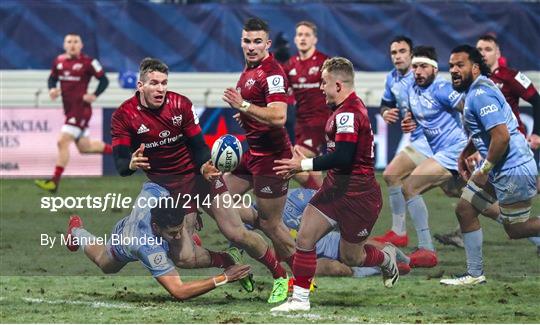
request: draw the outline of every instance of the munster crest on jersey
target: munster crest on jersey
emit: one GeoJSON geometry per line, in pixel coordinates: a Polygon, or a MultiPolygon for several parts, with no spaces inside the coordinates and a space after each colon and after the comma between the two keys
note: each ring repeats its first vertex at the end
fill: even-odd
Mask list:
{"type": "Polygon", "coordinates": [[[172,122],[174,126],[181,126],[182,120],[182,115],[177,115],[172,117],[172,122]]]}

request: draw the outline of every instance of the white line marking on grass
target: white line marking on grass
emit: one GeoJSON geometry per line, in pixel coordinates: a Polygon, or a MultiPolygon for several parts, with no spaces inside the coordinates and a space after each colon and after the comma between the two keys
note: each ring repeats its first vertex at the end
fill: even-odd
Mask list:
{"type": "Polygon", "coordinates": [[[132,309],[140,309],[144,310],[152,307],[147,307],[135,306],[123,303],[110,303],[98,301],[88,301],[66,300],[48,300],[39,298],[35,298],[23,297],[22,299],[27,302],[36,303],[48,304],[52,304],[56,305],[58,304],[79,305],[88,306],[92,308],[109,308],[132,309]]]}

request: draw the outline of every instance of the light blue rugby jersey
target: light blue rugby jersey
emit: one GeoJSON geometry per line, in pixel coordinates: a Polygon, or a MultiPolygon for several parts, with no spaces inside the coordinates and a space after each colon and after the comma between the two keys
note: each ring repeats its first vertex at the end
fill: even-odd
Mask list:
{"type": "Polygon", "coordinates": [[[433,152],[436,153],[450,146],[461,142],[464,146],[467,141],[467,137],[464,132],[460,114],[455,108],[459,102],[463,99],[464,95],[453,90],[451,83],[445,80],[441,77],[436,77],[432,84],[425,88],[423,88],[415,84],[409,89],[409,106],[416,120],[417,124],[421,126],[428,142],[433,152]]]}
{"type": "Polygon", "coordinates": [[[464,122],[465,130],[472,139],[476,148],[484,159],[486,158],[491,139],[489,130],[498,125],[503,124],[507,125],[510,135],[510,141],[507,151],[502,158],[496,165],[492,171],[494,173],[521,165],[533,159],[533,155],[523,134],[519,132],[517,120],[500,90],[491,80],[484,76],[479,76],[472,84],[466,94],[464,112],[464,122]]]}
{"type": "MultiPolygon", "coordinates": [[[[409,90],[414,85],[414,75],[411,69],[407,74],[401,75],[394,67],[388,74],[386,78],[385,87],[382,99],[395,105],[395,107],[399,109],[401,117],[404,117],[409,108],[408,98],[409,90]]],[[[416,130],[411,133],[410,137],[410,141],[413,142],[424,135],[421,127],[417,127],[416,130]]]]}
{"type": "MultiPolygon", "coordinates": [[[[164,188],[152,182],[147,182],[143,184],[141,192],[135,201],[135,205],[130,215],[120,220],[116,225],[113,233],[126,237],[135,238],[151,237],[158,239],[153,233],[151,227],[151,216],[150,212],[151,208],[146,205],[149,198],[156,198],[169,196],[169,192],[164,188]]],[[[148,245],[150,244],[138,245],[134,244],[130,245],[116,245],[112,247],[116,256],[122,260],[127,261],[134,261],[139,260],[151,273],[154,278],[165,274],[174,269],[174,263],[168,258],[168,254],[169,249],[168,244],[165,240],[161,240],[161,245],[148,245]]]]}

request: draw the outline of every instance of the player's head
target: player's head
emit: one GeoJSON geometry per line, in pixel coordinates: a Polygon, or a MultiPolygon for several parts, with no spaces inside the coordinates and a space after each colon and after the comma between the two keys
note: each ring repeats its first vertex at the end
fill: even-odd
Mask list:
{"type": "Polygon", "coordinates": [[[168,66],[160,60],[153,58],[146,58],[141,61],[139,71],[139,79],[137,83],[137,90],[139,91],[141,103],[145,106],[151,109],[159,108],[164,102],[168,84],[168,66]]]}
{"type": "Polygon", "coordinates": [[[298,50],[303,53],[306,53],[315,48],[317,41],[317,26],[313,23],[309,21],[301,21],[296,24],[296,32],[294,40],[296,46],[298,50]]]}
{"type": "Polygon", "coordinates": [[[151,223],[152,229],[156,235],[161,237],[168,242],[174,239],[179,239],[181,236],[183,228],[184,214],[182,210],[177,208],[165,205],[165,207],[158,206],[151,209],[150,213],[151,215],[151,223]]]}
{"type": "Polygon", "coordinates": [[[320,87],[326,97],[326,103],[330,105],[338,104],[346,98],[354,88],[354,68],[352,63],[348,59],[341,57],[334,57],[325,61],[322,68],[321,85],[320,87]]]}
{"type": "Polygon", "coordinates": [[[481,54],[486,64],[490,69],[497,65],[498,61],[501,56],[500,48],[497,39],[494,35],[490,34],[486,34],[479,37],[477,42],[476,47],[481,54]]]}
{"type": "Polygon", "coordinates": [[[411,39],[405,36],[401,35],[391,40],[390,45],[390,53],[392,62],[395,68],[403,74],[407,72],[410,68],[412,56],[413,43],[411,39]]]}
{"type": "Polygon", "coordinates": [[[418,46],[413,49],[413,54],[411,64],[414,72],[415,80],[416,84],[421,87],[425,87],[430,86],[437,74],[438,70],[438,64],[436,51],[434,47],[426,46],[418,46]]]}
{"type": "Polygon", "coordinates": [[[257,66],[262,60],[268,56],[268,51],[271,45],[271,41],[269,37],[270,30],[268,24],[263,20],[259,18],[250,18],[244,24],[242,32],[241,44],[246,62],[248,66],[257,66]]]}
{"type": "Polygon", "coordinates": [[[63,47],[67,55],[71,57],[76,57],[80,55],[82,50],[83,46],[82,40],[79,34],[74,33],[70,33],[65,35],[63,47]]]}
{"type": "Polygon", "coordinates": [[[484,62],[481,54],[476,48],[469,45],[461,45],[454,48],[451,52],[449,63],[453,89],[459,92],[463,92],[468,90],[470,86],[477,77],[481,75],[489,75],[490,70],[484,62]]]}

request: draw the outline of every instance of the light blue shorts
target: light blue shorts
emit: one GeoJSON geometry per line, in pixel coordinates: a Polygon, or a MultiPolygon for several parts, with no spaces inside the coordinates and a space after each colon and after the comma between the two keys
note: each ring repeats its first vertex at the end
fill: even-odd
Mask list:
{"type": "Polygon", "coordinates": [[[433,155],[433,159],[446,169],[451,170],[457,171],[458,169],[457,162],[460,155],[463,150],[467,144],[467,140],[451,145],[437,152],[433,155]]]}
{"type": "Polygon", "coordinates": [[[521,201],[525,201],[532,198],[537,194],[536,177],[538,174],[536,163],[533,158],[529,161],[521,165],[501,171],[494,175],[490,174],[489,179],[490,183],[494,186],[497,198],[500,203],[506,204],[510,204],[521,201]]]}
{"type": "Polygon", "coordinates": [[[326,258],[336,260],[338,260],[339,256],[340,233],[336,231],[331,231],[319,240],[316,244],[316,250],[317,258],[326,258]]]}
{"type": "Polygon", "coordinates": [[[414,149],[428,158],[432,157],[433,153],[429,144],[425,136],[423,135],[422,135],[417,138],[413,140],[410,144],[414,149]]]}

